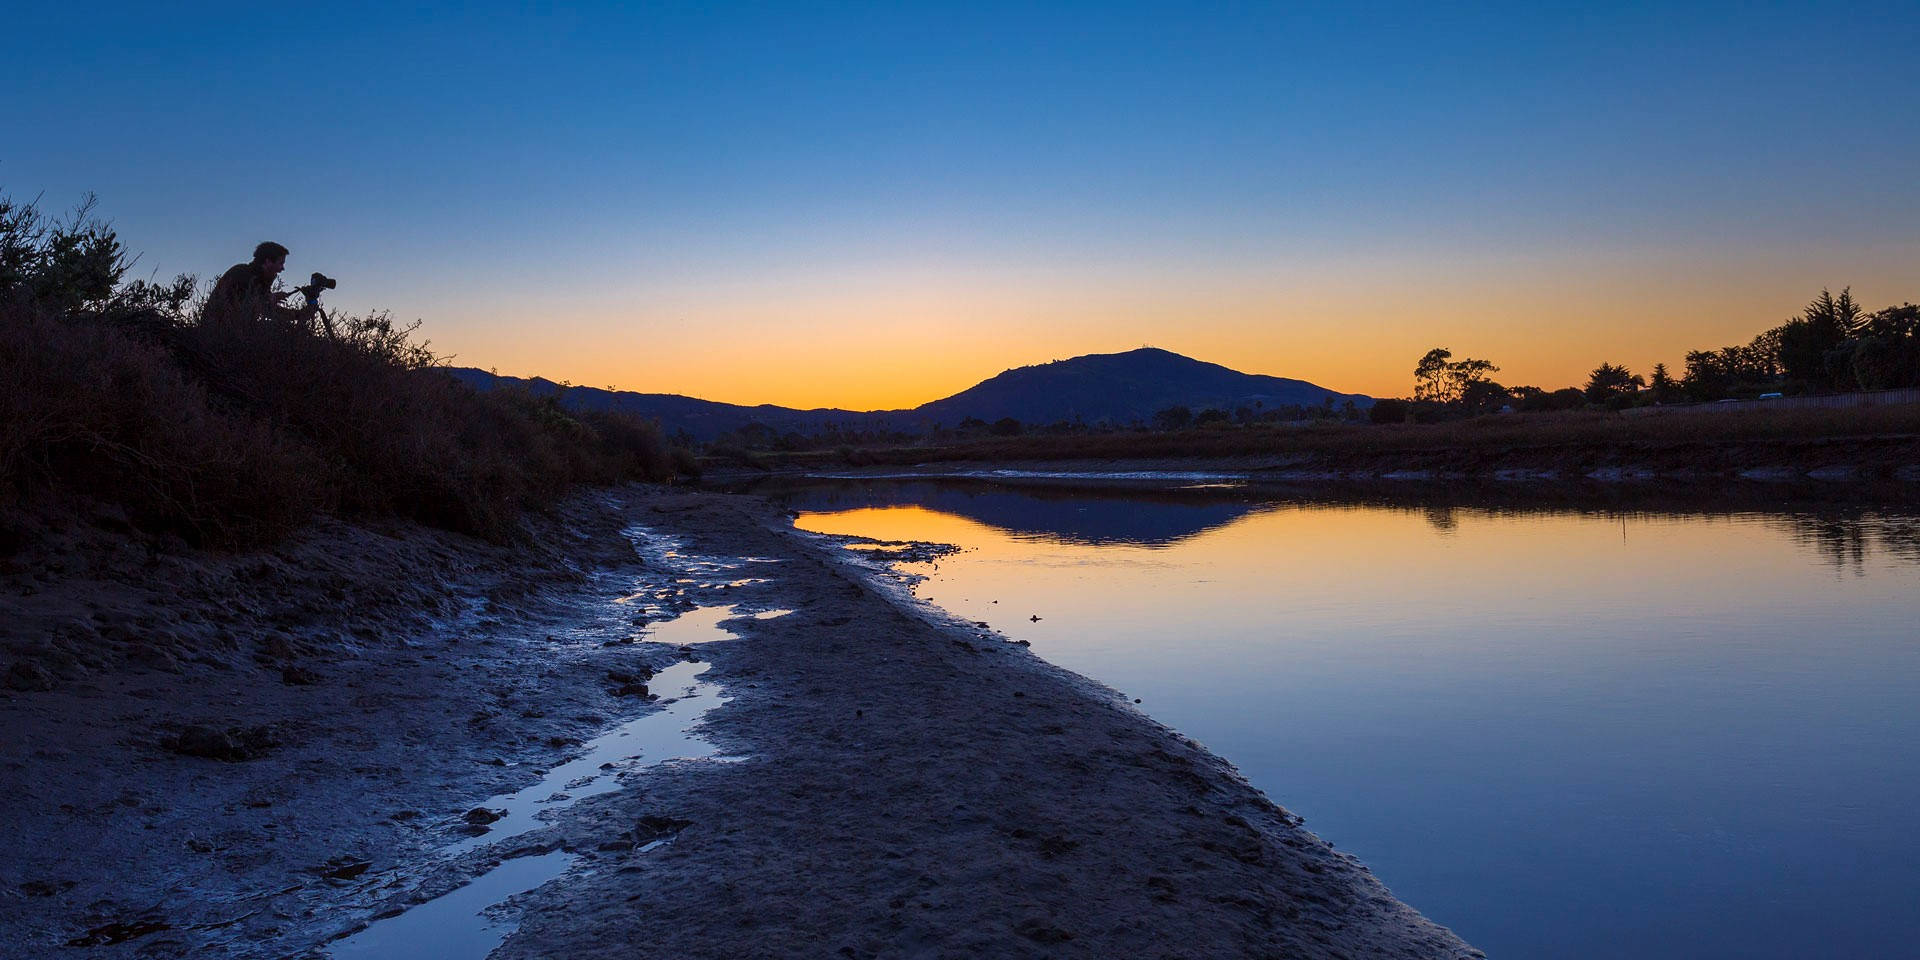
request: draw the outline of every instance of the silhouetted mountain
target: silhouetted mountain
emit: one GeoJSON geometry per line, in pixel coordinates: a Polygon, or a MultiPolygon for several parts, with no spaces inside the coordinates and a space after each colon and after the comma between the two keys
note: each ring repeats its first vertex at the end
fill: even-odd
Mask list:
{"type": "MultiPolygon", "coordinates": [[[[757,423],[776,433],[814,434],[833,428],[848,431],[922,431],[937,425],[953,427],[970,417],[990,422],[1009,417],[1031,425],[1067,422],[1126,424],[1148,421],[1160,410],[1183,405],[1196,414],[1211,407],[1230,412],[1244,406],[1258,412],[1288,405],[1317,406],[1331,399],[1336,406],[1349,398],[1362,408],[1373,403],[1366,395],[1340,393],[1300,380],[1243,373],[1153,347],[1123,353],[1090,355],[1009,370],[957,394],[908,410],[862,412],[834,409],[801,410],[771,405],[739,406],[668,394],[651,394],[583,387],[568,387],[562,401],[572,408],[627,411],[659,420],[668,433],[683,430],[702,441],[757,423]]],[[[504,377],[472,368],[452,368],[449,373],[481,390],[511,384],[545,396],[561,388],[547,379],[504,377]]]]}
{"type": "Polygon", "coordinates": [[[1211,407],[1232,413],[1241,406],[1256,410],[1285,405],[1317,406],[1330,396],[1336,405],[1349,398],[1364,408],[1373,401],[1364,395],[1338,393],[1301,380],[1246,374],[1157,348],[1142,348],[1122,353],[1090,355],[1009,370],[960,393],[916,408],[913,412],[923,418],[953,424],[968,416],[990,421],[1011,417],[1029,425],[1079,421],[1121,424],[1150,420],[1158,411],[1183,405],[1195,413],[1211,407]]]}
{"type": "MultiPolygon", "coordinates": [[[[833,425],[856,430],[882,429],[892,422],[893,412],[872,413],[823,408],[803,410],[772,405],[745,406],[704,400],[679,395],[613,391],[592,387],[568,386],[561,402],[574,409],[623,411],[658,420],[668,434],[683,430],[702,441],[758,423],[779,434],[794,432],[810,436],[833,425]]],[[[448,368],[449,373],[479,390],[508,386],[524,388],[538,396],[550,395],[562,387],[549,379],[502,376],[472,368],[448,368]]]]}

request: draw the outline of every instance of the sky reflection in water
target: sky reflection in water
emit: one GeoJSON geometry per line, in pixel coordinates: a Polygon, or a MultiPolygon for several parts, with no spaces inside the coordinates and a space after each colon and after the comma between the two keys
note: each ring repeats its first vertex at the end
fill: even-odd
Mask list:
{"type": "Polygon", "coordinates": [[[803,530],[964,544],[919,590],[943,607],[1032,642],[1035,653],[1141,698],[1148,713],[1212,747],[1325,838],[1363,858],[1398,895],[1494,956],[1777,957],[1898,954],[1920,940],[1913,867],[1920,855],[1910,816],[1920,798],[1920,642],[1920,527],[1908,517],[1856,512],[1822,516],[1532,512],[1260,502],[1258,498],[1079,496],[908,484],[792,492],[803,530]]]}

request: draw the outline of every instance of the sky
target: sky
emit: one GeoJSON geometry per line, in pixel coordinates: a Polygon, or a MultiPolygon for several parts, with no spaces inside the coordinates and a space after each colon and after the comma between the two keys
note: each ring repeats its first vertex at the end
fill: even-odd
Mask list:
{"type": "Polygon", "coordinates": [[[320,270],[339,279],[333,309],[392,311],[459,364],[595,386],[804,407],[904,408],[952,394],[1010,367],[1150,345],[1251,372],[1306,379],[1336,391],[1407,395],[1416,359],[1434,345],[1495,362],[1505,384],[1578,385],[1600,361],[1679,370],[1684,351],[1745,342],[1827,288],[1849,287],[1871,308],[1920,298],[1920,4],[1553,5],[1088,3],[499,5],[28,3],[9,16],[10,49],[0,68],[0,191],[59,211],[90,192],[138,260],[135,275],[213,277],[268,238],[290,246],[289,278],[320,270]]]}

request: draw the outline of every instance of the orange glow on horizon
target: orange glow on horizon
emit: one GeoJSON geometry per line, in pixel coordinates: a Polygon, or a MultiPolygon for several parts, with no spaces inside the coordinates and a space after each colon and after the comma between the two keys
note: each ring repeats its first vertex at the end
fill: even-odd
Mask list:
{"type": "Polygon", "coordinates": [[[1907,249],[1806,260],[1804,251],[1786,251],[1769,263],[1652,265],[1653,254],[1625,263],[1479,265],[1471,269],[1427,261],[1273,278],[1226,270],[1211,276],[991,275],[902,279],[873,272],[832,277],[659,290],[568,305],[562,315],[537,301],[436,306],[437,311],[460,322],[429,320],[427,332],[461,364],[597,387],[682,395],[731,404],[862,410],[910,408],[957,393],[1010,368],[1151,345],[1244,372],[1305,380],[1335,391],[1405,397],[1418,356],[1436,345],[1496,363],[1503,385],[1579,386],[1600,362],[1620,363],[1645,376],[1657,362],[1679,377],[1686,351],[1740,344],[1793,315],[1821,288],[1848,286],[1871,309],[1920,297],[1905,269],[1907,249]],[[538,313],[547,318],[536,326],[521,319],[538,313]]]}

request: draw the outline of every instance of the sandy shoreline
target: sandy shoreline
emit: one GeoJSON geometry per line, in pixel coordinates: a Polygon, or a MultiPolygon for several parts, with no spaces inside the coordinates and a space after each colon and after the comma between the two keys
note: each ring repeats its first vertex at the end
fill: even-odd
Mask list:
{"type": "MultiPolygon", "coordinates": [[[[758,499],[636,488],[585,496],[546,523],[544,553],[442,545],[438,555],[391,557],[394,569],[434,569],[435,620],[376,619],[343,632],[320,616],[261,640],[222,589],[251,602],[248,587],[212,577],[206,615],[171,627],[186,640],[227,631],[234,654],[202,665],[168,652],[138,673],[68,664],[19,633],[48,630],[86,591],[13,572],[0,595],[9,656],[42,664],[53,689],[6,693],[0,783],[22,852],[0,864],[0,942],[23,945],[25,956],[75,956],[68,942],[142,932],[105,951],[136,956],[323,957],[327,942],[482,873],[505,857],[568,853],[566,875],[502,908],[515,930],[496,957],[1477,956],[1477,952],[1398,902],[1361,865],[1324,844],[1203,748],[1141,714],[1123,697],[890,589],[870,563],[801,532],[758,499]],[[734,761],[678,761],[619,776],[622,788],[577,799],[548,825],[499,846],[444,855],[468,828],[460,815],[488,797],[528,786],[615,723],[659,709],[622,685],[693,656],[730,699],[707,715],[701,733],[734,761]],[[649,641],[632,620],[718,604],[790,615],[729,622],[738,638],[685,649],[649,641]],[[259,734],[257,756],[231,763],[167,750],[188,726],[259,734]],[[639,843],[670,825],[671,844],[639,843]]],[[[118,594],[119,613],[141,611],[135,588],[118,594]]],[[[424,598],[406,594],[362,605],[406,607],[424,598]]],[[[174,603],[150,586],[149,606],[174,603]]]]}

